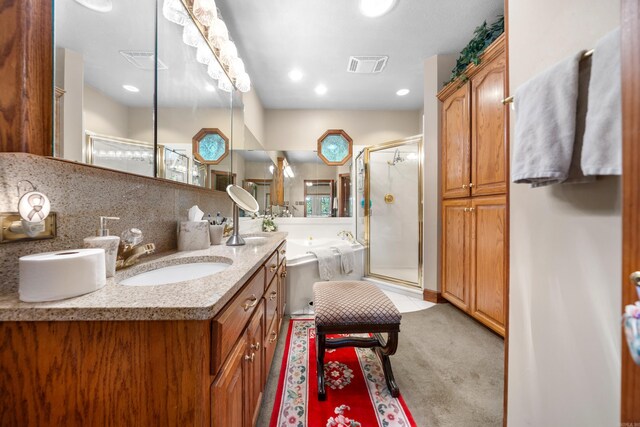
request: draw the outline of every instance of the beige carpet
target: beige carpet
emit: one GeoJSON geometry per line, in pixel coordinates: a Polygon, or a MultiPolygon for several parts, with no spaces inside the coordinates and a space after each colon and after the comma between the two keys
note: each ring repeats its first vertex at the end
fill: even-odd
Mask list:
{"type": "MultiPolygon", "coordinates": [[[[425,310],[403,314],[398,352],[391,358],[395,376],[401,392],[419,427],[453,426],[460,427],[501,426],[503,406],[503,340],[449,304],[441,304],[425,310]]],[[[257,425],[261,427],[269,426],[282,359],[288,321],[284,321],[272,367],[267,384],[257,425]]]]}

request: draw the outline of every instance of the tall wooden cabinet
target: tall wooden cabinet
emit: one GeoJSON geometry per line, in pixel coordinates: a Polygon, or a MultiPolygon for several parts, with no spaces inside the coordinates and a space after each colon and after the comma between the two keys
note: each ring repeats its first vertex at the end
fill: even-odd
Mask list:
{"type": "Polygon", "coordinates": [[[508,282],[508,136],[507,131],[508,109],[502,102],[505,96],[507,69],[504,36],[500,36],[483,54],[479,65],[472,65],[467,68],[464,81],[459,79],[446,86],[437,96],[442,101],[441,176],[442,241],[441,290],[447,300],[504,337],[508,282]]]}

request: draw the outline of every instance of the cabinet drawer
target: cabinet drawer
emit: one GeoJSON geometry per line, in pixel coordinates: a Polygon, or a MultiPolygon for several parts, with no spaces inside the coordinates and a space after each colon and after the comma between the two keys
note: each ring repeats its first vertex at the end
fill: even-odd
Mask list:
{"type": "Polygon", "coordinates": [[[285,262],[286,258],[286,241],[284,241],[278,248],[277,250],[278,254],[278,265],[282,265],[285,262]]]}
{"type": "Polygon", "coordinates": [[[275,276],[264,295],[266,302],[266,325],[270,325],[274,316],[275,316],[278,305],[279,298],[278,283],[278,278],[275,276]]]}
{"type": "Polygon", "coordinates": [[[212,322],[212,357],[211,368],[212,374],[216,374],[219,370],[227,356],[244,329],[249,319],[260,301],[263,294],[265,278],[265,271],[262,266],[245,286],[212,322]]]}
{"type": "Polygon", "coordinates": [[[265,355],[265,372],[266,374],[265,379],[266,383],[266,376],[268,376],[274,355],[277,344],[280,323],[277,314],[274,318],[266,332],[264,343],[265,355]]]}
{"type": "Polygon", "coordinates": [[[266,291],[266,286],[270,284],[272,279],[276,276],[278,265],[278,252],[277,249],[265,263],[267,277],[266,278],[265,289],[266,291]]]}

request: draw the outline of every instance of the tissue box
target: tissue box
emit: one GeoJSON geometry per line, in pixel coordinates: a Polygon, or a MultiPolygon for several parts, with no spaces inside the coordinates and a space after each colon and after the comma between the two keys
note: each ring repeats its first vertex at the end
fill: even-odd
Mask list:
{"type": "Polygon", "coordinates": [[[180,223],[178,234],[178,251],[187,251],[207,249],[210,245],[209,228],[209,223],[205,219],[200,221],[184,221],[180,223]]]}

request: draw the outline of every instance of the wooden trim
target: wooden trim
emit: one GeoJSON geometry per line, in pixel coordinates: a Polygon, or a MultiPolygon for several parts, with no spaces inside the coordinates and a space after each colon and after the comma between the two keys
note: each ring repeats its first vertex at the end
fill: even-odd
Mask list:
{"type": "Polygon", "coordinates": [[[2,30],[0,41],[0,49],[2,60],[0,60],[0,152],[22,152],[45,156],[52,154],[53,134],[53,35],[52,2],[36,0],[7,0],[0,3],[0,26],[2,30]]]}
{"type": "MultiPolygon", "coordinates": [[[[508,421],[508,394],[509,350],[509,323],[510,301],[510,109],[507,105],[504,110],[505,116],[504,130],[505,140],[505,176],[507,177],[506,188],[506,221],[505,225],[506,229],[505,249],[506,279],[505,299],[504,340],[504,374],[503,397],[503,426],[507,427],[508,421]]],[[[509,32],[509,0],[504,0],[504,23],[505,69],[504,94],[510,94],[510,80],[509,32]]]]}
{"type": "Polygon", "coordinates": [[[337,217],[348,217],[343,214],[349,202],[347,198],[345,198],[345,194],[343,190],[343,182],[345,178],[349,178],[349,191],[348,195],[351,196],[351,173],[338,174],[339,180],[337,185],[338,199],[338,208],[337,217]]]}
{"type": "Polygon", "coordinates": [[[423,289],[423,300],[426,301],[438,304],[443,303],[447,303],[447,300],[443,297],[441,292],[428,289],[423,289]]]}
{"type": "Polygon", "coordinates": [[[202,163],[208,165],[216,165],[220,163],[223,159],[227,157],[230,151],[229,139],[220,129],[216,128],[202,128],[197,134],[192,137],[192,149],[193,157],[202,163]],[[202,157],[199,152],[199,141],[209,134],[215,134],[219,136],[224,140],[225,144],[225,150],[223,154],[216,160],[207,160],[202,157]]]}
{"type": "Polygon", "coordinates": [[[446,99],[463,85],[476,74],[484,68],[486,64],[491,62],[495,58],[505,51],[506,35],[506,22],[507,18],[505,13],[505,32],[496,39],[480,56],[480,62],[478,65],[470,64],[465,70],[463,74],[465,77],[464,79],[460,77],[446,85],[437,95],[437,98],[442,101],[446,99]]]}
{"type": "MultiPolygon", "coordinates": [[[[623,151],[622,198],[622,254],[622,312],[624,305],[633,303],[639,298],[628,278],[631,273],[640,269],[640,242],[637,238],[640,234],[640,68],[640,2],[636,0],[623,0],[621,7],[621,68],[622,90],[622,147],[623,151]]],[[[631,425],[640,422],[640,368],[631,359],[624,335],[622,333],[621,366],[621,425],[631,425]]]]}
{"type": "Polygon", "coordinates": [[[343,166],[346,162],[352,158],[353,148],[353,140],[344,130],[340,129],[328,129],[317,141],[317,155],[326,165],[331,166],[343,166]],[[340,135],[348,142],[349,150],[348,154],[342,161],[338,162],[333,162],[327,159],[322,153],[322,143],[325,138],[330,135],[340,135]]]}

